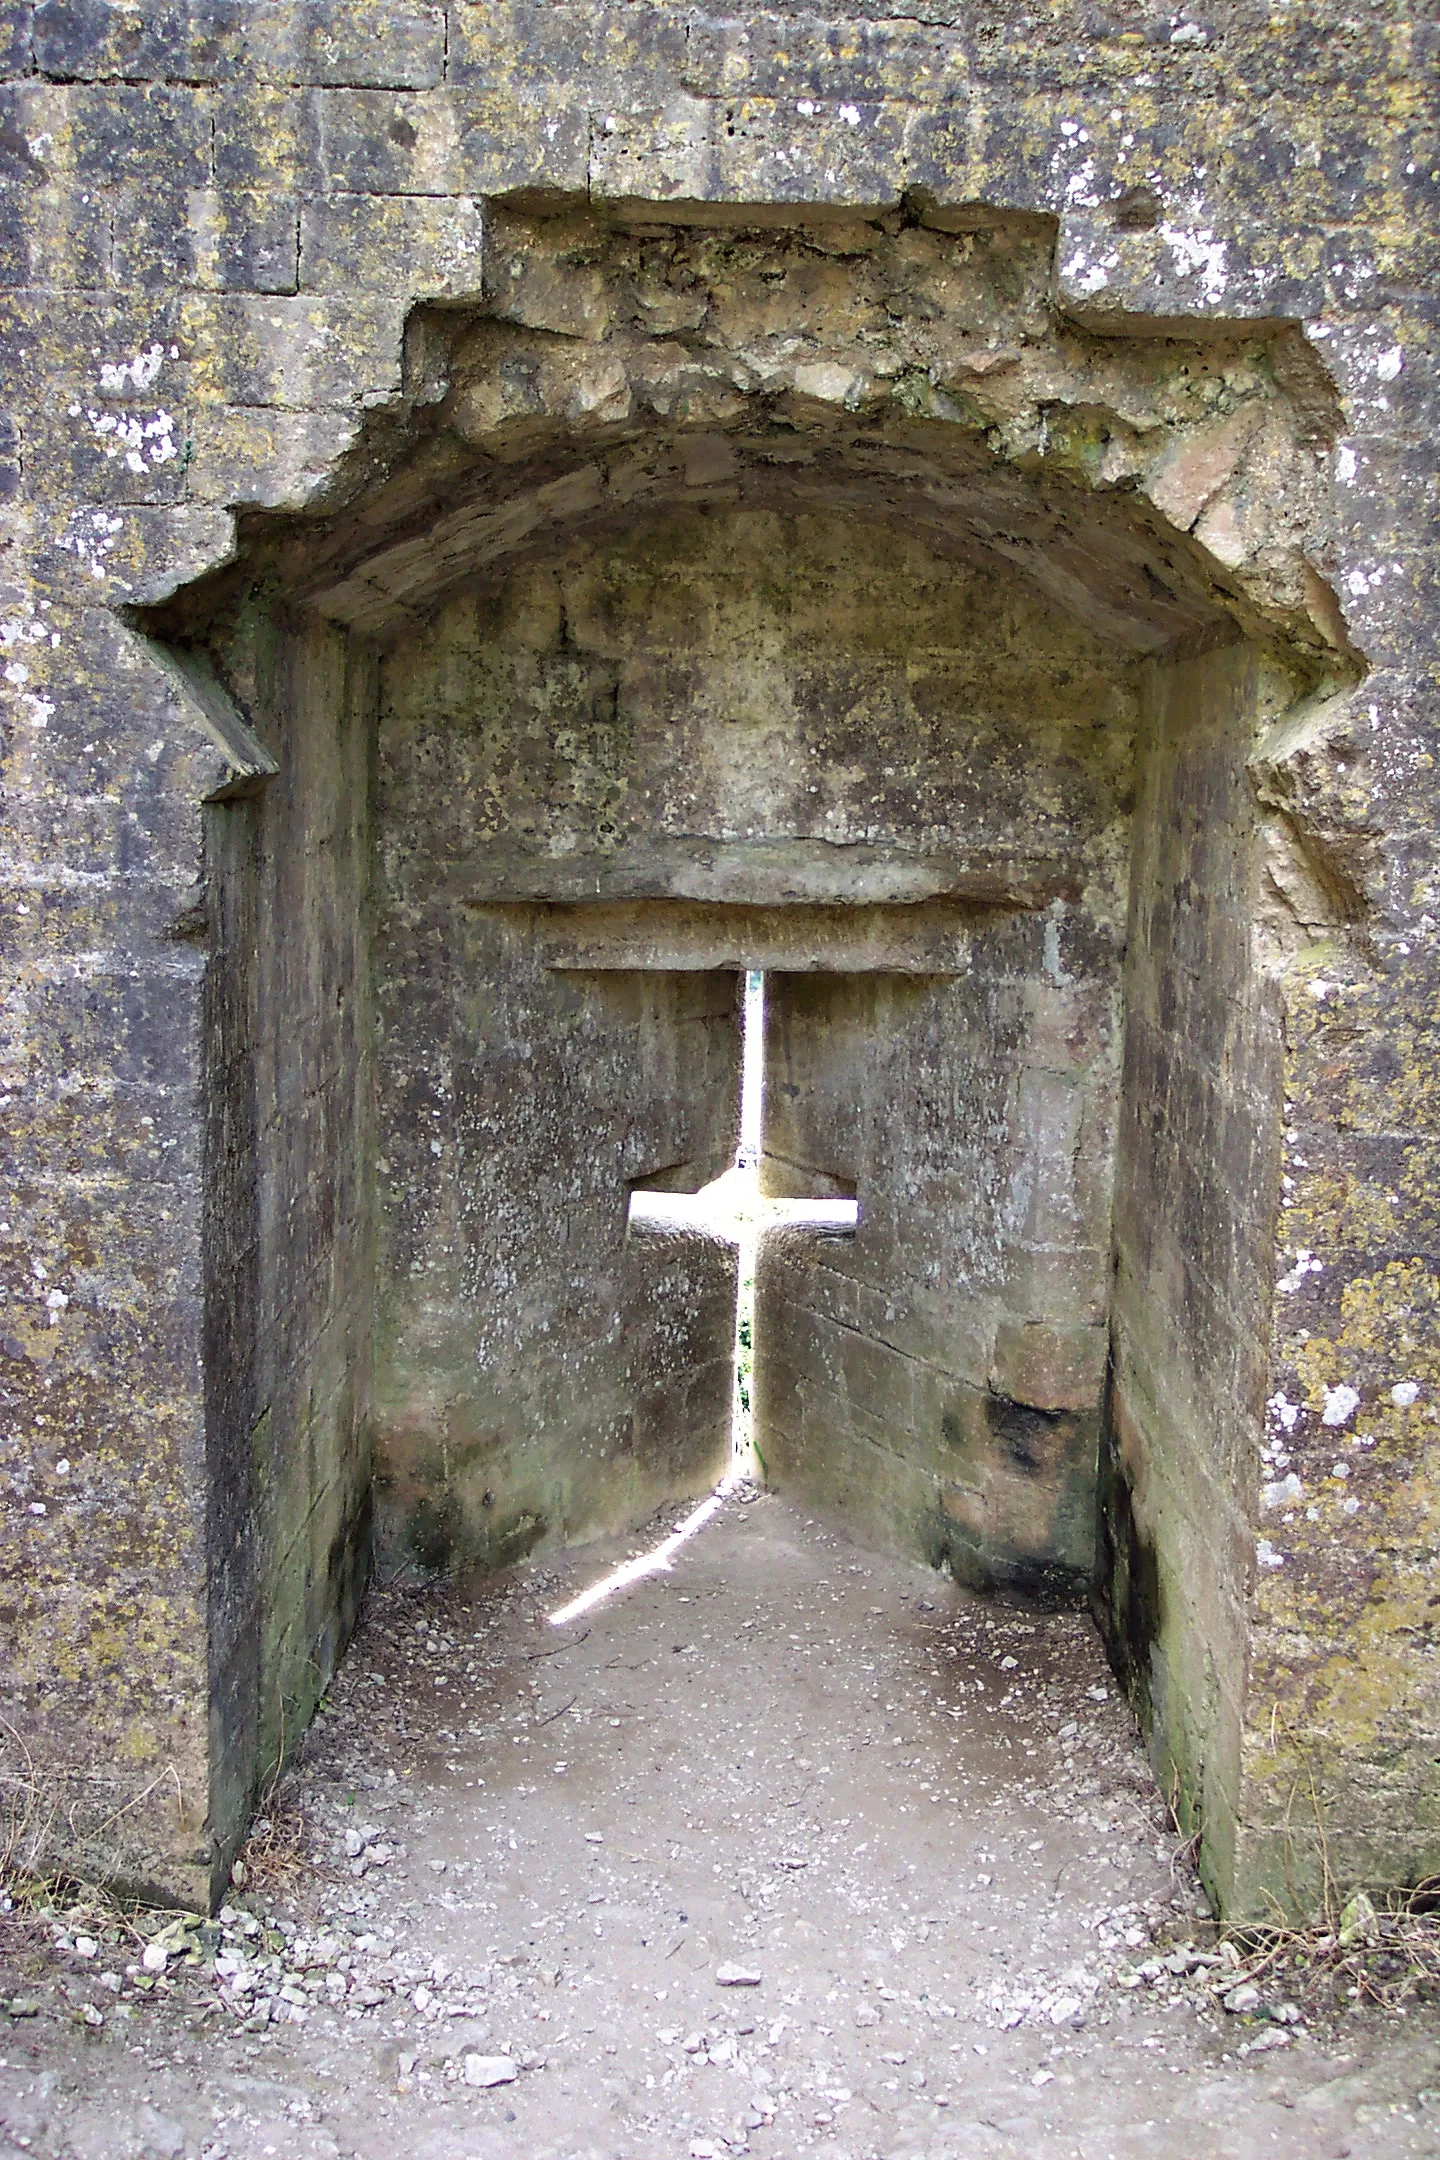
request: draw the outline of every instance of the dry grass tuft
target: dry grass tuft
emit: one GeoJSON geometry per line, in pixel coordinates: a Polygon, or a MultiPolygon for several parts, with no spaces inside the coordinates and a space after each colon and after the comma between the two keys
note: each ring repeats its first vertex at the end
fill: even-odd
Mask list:
{"type": "Polygon", "coordinates": [[[1311,2008],[1333,2010],[1368,2004],[1396,2011],[1411,2002],[1440,1999],[1440,1878],[1431,1878],[1409,1891],[1375,1899],[1359,1891],[1324,1922],[1308,1930],[1283,1924],[1255,1925],[1227,1932],[1220,1941],[1227,1968],[1223,1983],[1227,1991],[1248,1984],[1269,1992],[1280,1989],[1311,2008]]]}
{"type": "Polygon", "coordinates": [[[27,1877],[36,1873],[51,1836],[59,1812],[58,1803],[40,1773],[29,1748],[19,1731],[0,1715],[0,1882],[12,1875],[27,1877]]]}
{"type": "Polygon", "coordinates": [[[231,1878],[236,1889],[272,1897],[289,1891],[302,1875],[315,1872],[306,1852],[307,1836],[305,1820],[298,1808],[271,1795],[264,1812],[254,1820],[249,1836],[232,1865],[231,1878]]]}

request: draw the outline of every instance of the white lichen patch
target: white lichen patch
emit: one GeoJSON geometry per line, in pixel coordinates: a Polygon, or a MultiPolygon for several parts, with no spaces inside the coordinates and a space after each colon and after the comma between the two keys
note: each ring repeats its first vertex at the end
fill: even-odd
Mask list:
{"type": "MultiPolygon", "coordinates": [[[[86,408],[83,416],[107,461],[122,459],[127,470],[141,476],[156,466],[172,461],[177,454],[174,418],[167,410],[159,409],[147,415],[86,408]]],[[[83,410],[77,403],[68,408],[71,417],[79,417],[83,410]]]]}
{"type": "Polygon", "coordinates": [[[1302,1413],[1301,1406],[1290,1402],[1283,1391],[1278,1391],[1266,1402],[1267,1415],[1287,1433],[1292,1433],[1302,1413]]]}
{"type": "Polygon", "coordinates": [[[129,391],[144,392],[149,390],[157,379],[166,360],[176,360],[179,355],[178,347],[172,344],[167,347],[155,341],[143,351],[126,360],[118,362],[102,362],[98,373],[101,395],[122,397],[129,391]]]}
{"type": "Polygon", "coordinates": [[[1302,1483],[1297,1473],[1290,1471],[1280,1478],[1266,1482],[1262,1487],[1261,1493],[1262,1509],[1267,1512],[1298,1503],[1304,1495],[1302,1483]]]}
{"type": "Polygon", "coordinates": [[[124,525],[123,517],[98,507],[74,513],[58,543],[61,548],[74,554],[94,580],[103,580],[108,574],[107,560],[124,525]]]}
{"type": "Polygon", "coordinates": [[[1198,222],[1187,224],[1164,220],[1156,229],[1169,250],[1181,278],[1195,277],[1207,302],[1216,303],[1223,297],[1228,285],[1228,245],[1208,226],[1198,222]]]}

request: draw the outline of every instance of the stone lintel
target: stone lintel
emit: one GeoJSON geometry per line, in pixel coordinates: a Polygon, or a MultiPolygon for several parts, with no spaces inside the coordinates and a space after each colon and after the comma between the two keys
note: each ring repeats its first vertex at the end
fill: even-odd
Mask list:
{"type": "Polygon", "coordinates": [[[788,971],[878,972],[959,975],[970,968],[971,909],[948,901],[864,907],[802,904],[769,908],[743,905],[707,905],[661,900],[648,903],[546,906],[538,930],[546,967],[559,970],[645,970],[782,969],[788,971]]]}
{"type": "Polygon", "coordinates": [[[723,840],[688,834],[662,837],[629,848],[558,855],[518,847],[487,847],[452,873],[452,898],[472,906],[537,903],[594,909],[646,902],[690,902],[728,909],[912,907],[931,900],[982,909],[1035,910],[1078,895],[1083,881],[1078,864],[988,849],[924,851],[883,844],[831,842],[817,839],[723,840]]]}

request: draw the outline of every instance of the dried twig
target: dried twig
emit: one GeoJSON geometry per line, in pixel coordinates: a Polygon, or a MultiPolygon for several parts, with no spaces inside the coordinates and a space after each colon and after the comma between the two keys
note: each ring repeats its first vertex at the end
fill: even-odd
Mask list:
{"type": "Polygon", "coordinates": [[[555,1710],[533,1721],[534,1726],[538,1728],[553,1722],[574,1706],[578,1699],[578,1694],[573,1696],[555,1710]]]}
{"type": "Polygon", "coordinates": [[[570,1640],[557,1644],[549,1648],[533,1652],[524,1652],[520,1655],[529,1662],[562,1654],[576,1647],[588,1639],[590,1632],[588,1628],[570,1640]]]}

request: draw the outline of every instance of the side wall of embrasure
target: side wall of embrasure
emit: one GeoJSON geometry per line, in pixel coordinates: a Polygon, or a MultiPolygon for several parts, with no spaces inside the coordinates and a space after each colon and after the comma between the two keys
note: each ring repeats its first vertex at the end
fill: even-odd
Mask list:
{"type": "MultiPolygon", "coordinates": [[[[995,374],[982,330],[955,376],[916,347],[904,366],[918,424],[960,425],[1031,472],[1058,458],[1105,509],[1132,483],[1241,584],[1277,573],[1369,668],[1360,691],[1285,717],[1249,751],[1258,888],[1247,975],[1236,922],[1195,906],[1179,840],[1155,838],[1150,954],[1203,932],[1242,991],[1231,1065],[1199,969],[1184,997],[1221,1070],[1203,1075],[1180,1049],[1179,990],[1136,953],[1134,1070],[1158,1105],[1235,1104],[1271,1057],[1275,1082],[1230,1177],[1187,1161],[1199,1219],[1193,1248],[1127,1201],[1117,1254],[1157,1256],[1156,1280],[1121,1289],[1109,1453],[1134,1686],[1203,1815],[1212,1880],[1244,1911],[1274,1887],[1313,1902],[1321,1836],[1337,1881],[1402,1879],[1437,1866],[1440,1651],[1435,1638],[1437,1278],[1435,528],[1428,511],[1435,434],[1436,168],[1416,115],[1440,32],[1407,7],[1225,10],[1176,39],[1173,9],[958,6],[953,22],[555,4],[257,7],[217,33],[213,11],[40,2],[4,14],[3,433],[4,1087],[11,1178],[1,1226],[5,1683],[20,1847],[200,1898],[240,1822],[270,1691],[249,1679],[260,1613],[276,1613],[281,1667],[323,1666],[346,1622],[362,1525],[348,1382],[322,1344],[364,1237],[351,1199],[332,1245],[316,1163],[362,1145],[360,1045],[266,1062],[292,989],[312,1022],[351,964],[339,953],[283,990],[244,900],[319,906],[330,810],[291,793],[306,833],[249,869],[243,807],[199,809],[237,777],[233,740],[118,619],[216,570],[235,545],[234,510],[322,511],[367,413],[401,422],[430,392],[405,370],[404,327],[418,301],[480,301],[487,196],[651,207],[626,216],[778,221],[823,211],[879,239],[917,215],[962,234],[980,203],[1054,232],[1054,319],[1105,333],[1302,321],[1339,398],[1313,435],[1334,506],[1273,550],[1279,487],[1210,485],[1245,449],[1223,424],[1156,478],[1152,419],[1053,428],[1046,369],[995,374]],[[246,1348],[245,1305],[211,1290],[208,1424],[206,1253],[263,1282],[263,1255],[313,1241],[334,1272],[306,1271],[295,1331],[246,1348]],[[1275,1317],[1231,1404],[1220,1364],[1180,1352],[1157,1378],[1169,1318],[1218,1308],[1263,1318],[1268,1287],[1275,1317]],[[308,1527],[280,1518],[233,1569],[266,1399],[281,1401],[314,1466],[268,1462],[308,1527]],[[1233,1467],[1221,1559],[1187,1551],[1211,1464],[1233,1467]],[[1275,1178],[1278,1232],[1228,1273],[1222,1245],[1275,1178]],[[1235,1817],[1213,1806],[1193,1737],[1201,1688],[1235,1817]],[[206,1732],[225,1688],[257,1733],[252,1763],[206,1732]],[[1223,1592],[1232,1615],[1204,1666],[1205,1615],[1223,1592]],[[313,1108],[279,1108],[284,1066],[313,1108]],[[242,1140],[252,1127],[271,1155],[245,1169],[242,1140]],[[224,936],[246,942],[247,966],[226,972],[224,936]],[[233,881],[209,911],[206,864],[233,881]]],[[[843,366],[775,288],[773,322],[821,364],[804,394],[834,409],[870,378],[857,355],[869,335],[922,337],[933,299],[894,264],[853,321],[843,366]]],[[[1218,799],[1177,736],[1175,786],[1218,799]]],[[[1051,525],[1057,590],[1083,565],[1051,525]]],[[[1139,1160],[1141,1091],[1121,1159],[1139,1160]]],[[[598,385],[569,370],[577,413],[598,385]]],[[[277,951],[305,925],[272,919],[277,951]]]]}
{"type": "Polygon", "coordinates": [[[252,607],[222,643],[227,674],[280,768],[272,780],[207,808],[204,928],[213,956],[207,976],[207,1151],[205,1336],[210,1524],[211,1808],[217,1822],[240,1822],[254,1789],[306,1726],[348,1636],[368,1571],[373,1118],[370,974],[370,801],[377,687],[376,656],[331,628],[252,607]]]}
{"type": "Polygon", "coordinates": [[[1138,771],[1125,984],[1125,1029],[1111,1306],[1111,1367],[1102,1455],[1098,1605],[1102,1627],[1149,1730],[1164,1790],[1177,1792],[1186,1827],[1203,1828],[1206,1878],[1228,1904],[1234,1897],[1247,1658],[1247,1595],[1254,1553],[1254,1468],[1263,1439],[1272,1283],[1268,1264],[1279,1202],[1281,1046],[1275,993],[1256,931],[1262,881],[1259,818],[1245,763],[1269,710],[1290,703],[1291,686],[1267,675],[1256,653],[1234,646],[1201,659],[1149,669],[1138,771]]]}

